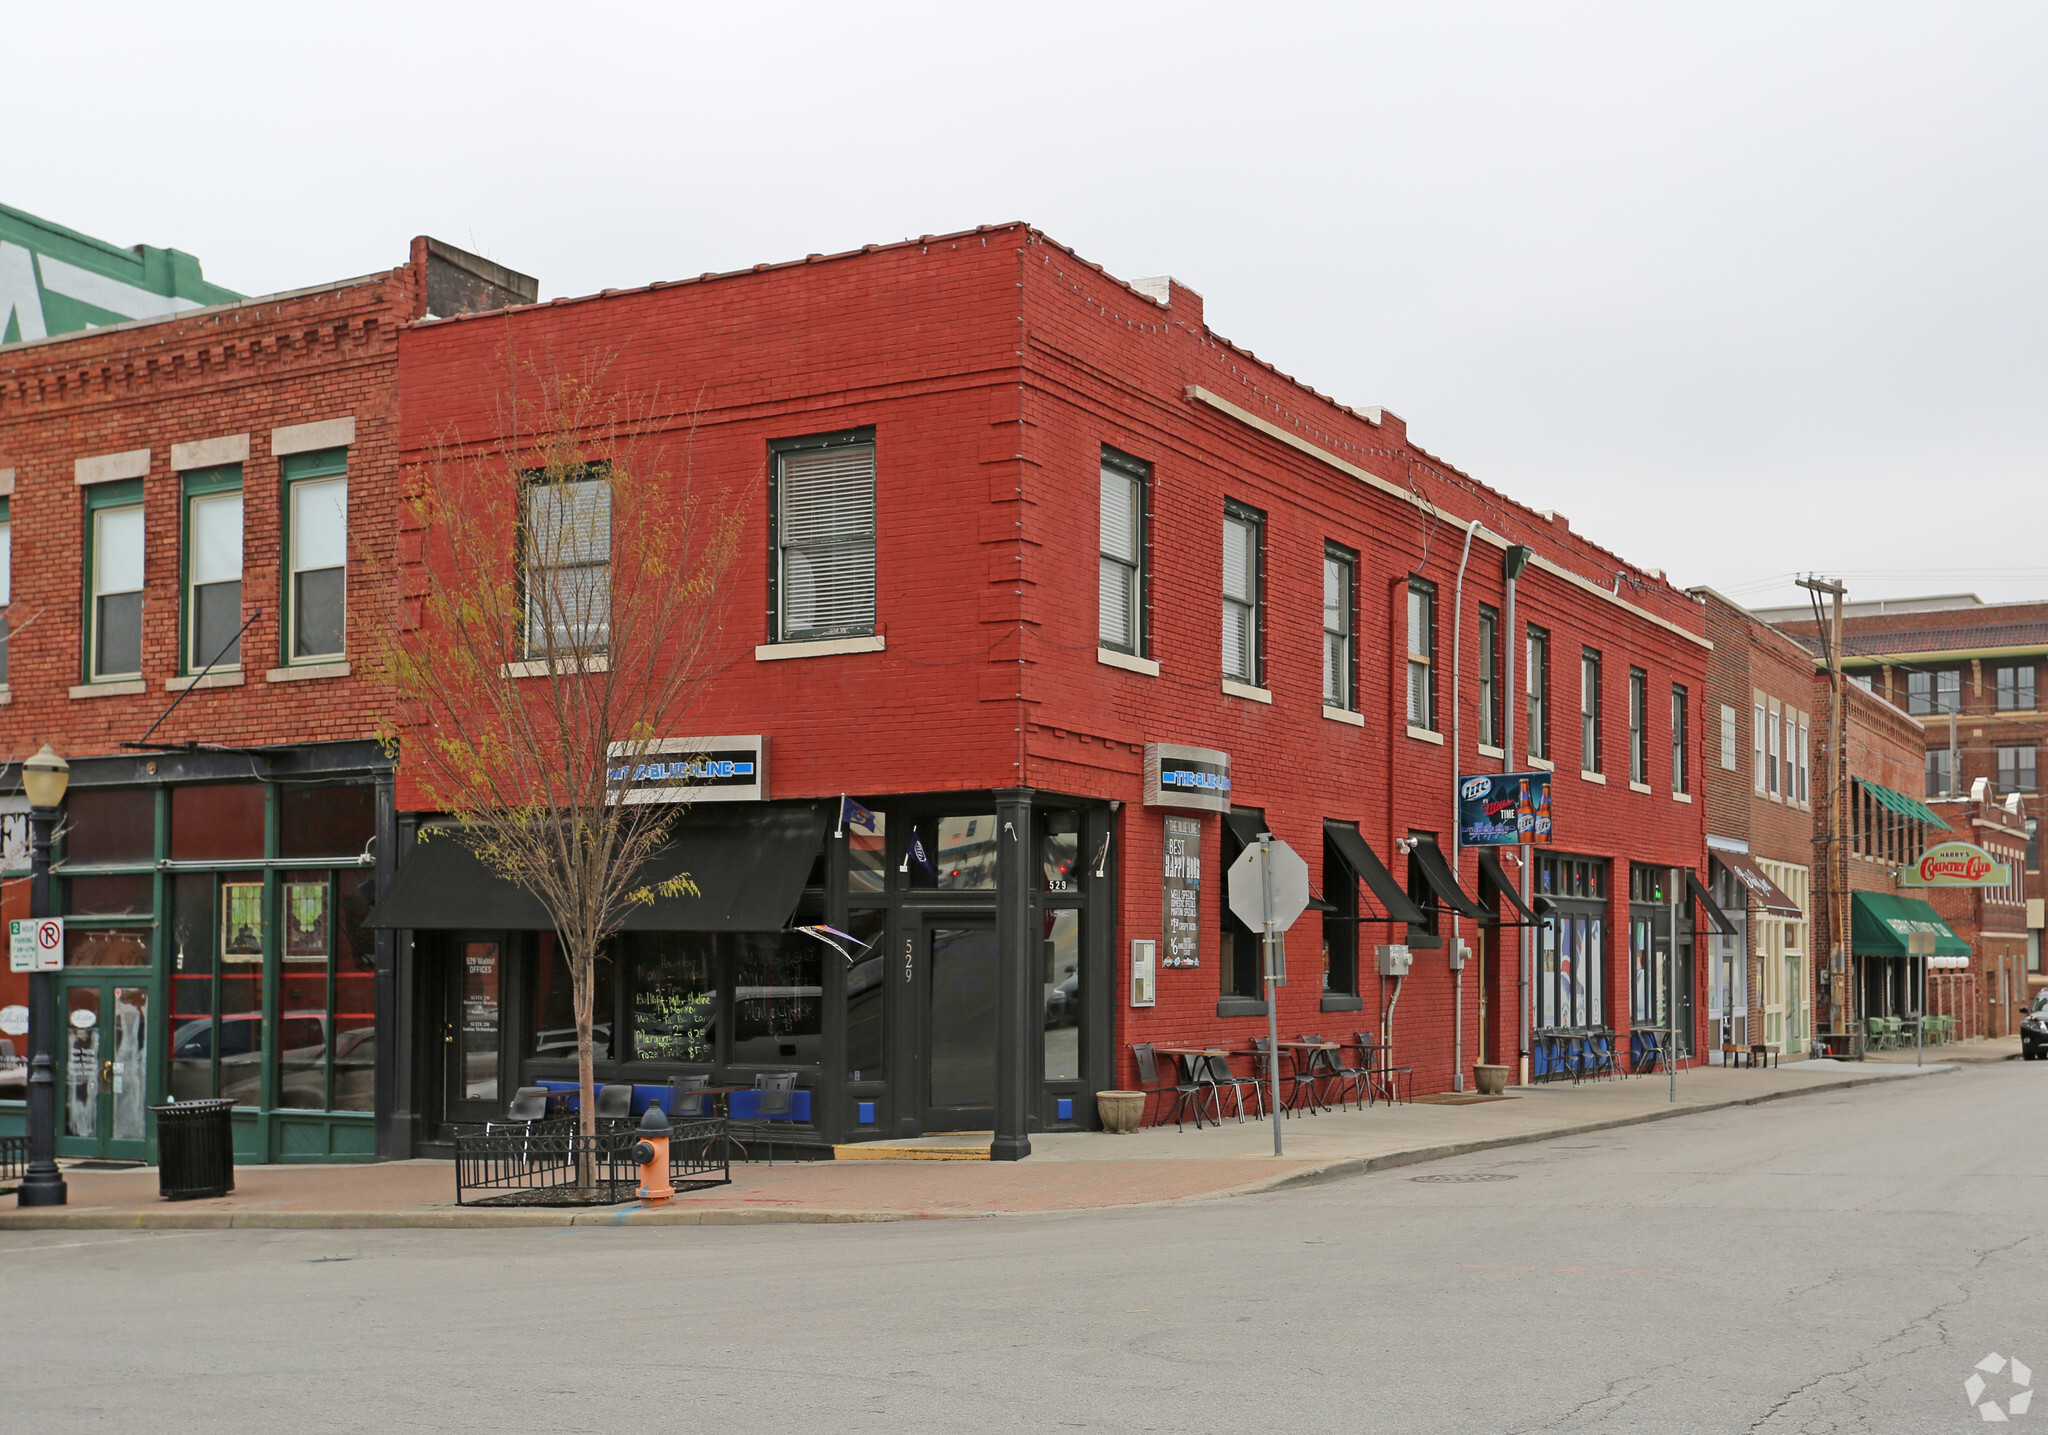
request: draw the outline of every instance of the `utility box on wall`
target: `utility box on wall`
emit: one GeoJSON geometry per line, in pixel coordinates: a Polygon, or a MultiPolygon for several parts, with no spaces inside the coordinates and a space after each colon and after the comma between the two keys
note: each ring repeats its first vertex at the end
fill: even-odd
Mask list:
{"type": "Polygon", "coordinates": [[[1412,951],[1408,946],[1401,944],[1383,944],[1376,948],[1378,971],[1381,976],[1401,977],[1407,975],[1412,964],[1412,951]]]}
{"type": "Polygon", "coordinates": [[[1470,946],[1461,938],[1454,938],[1449,943],[1447,949],[1447,957],[1449,968],[1454,971],[1461,970],[1467,963],[1470,953],[1470,946]]]}
{"type": "Polygon", "coordinates": [[[1157,942],[1150,940],[1132,940],[1131,948],[1130,1006],[1135,1007],[1150,1007],[1156,1005],[1156,982],[1157,942]]]}

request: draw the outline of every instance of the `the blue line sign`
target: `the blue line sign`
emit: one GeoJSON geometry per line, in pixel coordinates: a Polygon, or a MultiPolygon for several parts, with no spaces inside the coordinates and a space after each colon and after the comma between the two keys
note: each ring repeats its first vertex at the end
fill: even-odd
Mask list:
{"type": "Polygon", "coordinates": [[[612,762],[606,782],[615,799],[631,804],[766,800],[768,793],[766,739],[763,735],[660,739],[641,743],[613,743],[609,749],[612,762]]]}

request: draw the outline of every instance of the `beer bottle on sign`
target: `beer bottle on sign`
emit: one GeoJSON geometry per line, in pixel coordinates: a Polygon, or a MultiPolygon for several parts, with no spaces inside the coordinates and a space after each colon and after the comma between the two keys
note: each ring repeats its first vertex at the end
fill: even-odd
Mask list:
{"type": "Polygon", "coordinates": [[[1522,843],[1530,843],[1534,828],[1534,810],[1530,801],[1529,784],[1526,778],[1520,781],[1519,795],[1516,806],[1516,829],[1518,837],[1522,843]]]}
{"type": "Polygon", "coordinates": [[[1548,844],[1551,840],[1552,827],[1549,790],[1547,784],[1539,790],[1534,817],[1534,842],[1538,844],[1548,844]]]}

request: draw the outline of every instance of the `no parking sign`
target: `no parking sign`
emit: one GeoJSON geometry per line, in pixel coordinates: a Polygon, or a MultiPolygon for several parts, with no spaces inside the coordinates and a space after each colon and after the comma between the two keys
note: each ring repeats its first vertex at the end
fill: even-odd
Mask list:
{"type": "Polygon", "coordinates": [[[64,924],[61,918],[10,920],[10,971],[14,973],[63,970],[64,924]]]}

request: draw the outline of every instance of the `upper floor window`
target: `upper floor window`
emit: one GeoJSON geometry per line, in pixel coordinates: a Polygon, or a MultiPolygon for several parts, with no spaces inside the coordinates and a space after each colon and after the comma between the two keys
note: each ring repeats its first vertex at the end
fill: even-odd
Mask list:
{"type": "Polygon", "coordinates": [[[526,656],[544,658],[604,651],[609,644],[611,608],[612,496],[608,472],[600,466],[586,466],[562,475],[528,475],[521,532],[521,582],[526,621],[526,656]]]}
{"type": "Polygon", "coordinates": [[[1141,657],[1144,645],[1144,555],[1148,466],[1105,447],[1102,454],[1099,559],[1099,642],[1103,647],[1141,657]]]}
{"type": "Polygon", "coordinates": [[[1681,685],[1673,685],[1671,697],[1672,748],[1672,792],[1680,794],[1689,793],[1689,697],[1687,689],[1681,685]]]}
{"type": "Polygon", "coordinates": [[[1739,719],[1737,708],[1728,704],[1721,704],[1719,710],[1719,759],[1721,768],[1726,771],[1734,771],[1738,769],[1739,719]]]}
{"type": "Polygon", "coordinates": [[[1438,727],[1435,666],[1437,639],[1436,591],[1434,585],[1412,577],[1408,585],[1406,624],[1407,652],[1407,724],[1412,727],[1433,731],[1438,727]]]}
{"type": "Polygon", "coordinates": [[[2035,667],[2030,664],[2022,666],[2000,667],[1995,670],[1996,684],[1996,706],[1998,710],[2032,711],[2035,707],[2035,667]]]}
{"type": "Polygon", "coordinates": [[[1807,715],[1797,714],[1796,730],[1791,716],[1787,718],[1787,742],[1791,742],[1796,731],[1796,738],[1794,767],[1797,781],[1796,800],[1802,804],[1810,804],[1810,727],[1807,715]]]}
{"type": "Polygon", "coordinates": [[[1501,744],[1501,717],[1499,705],[1499,615],[1492,607],[1481,605],[1478,611],[1478,648],[1479,682],[1478,706],[1479,740],[1480,745],[1498,748],[1501,744]]]}
{"type": "Polygon", "coordinates": [[[0,496],[0,688],[8,685],[8,611],[11,600],[11,542],[10,497],[0,496]]]}
{"type": "Polygon", "coordinates": [[[185,640],[182,671],[188,673],[241,666],[240,635],[242,624],[243,521],[242,474],[240,464],[183,473],[185,582],[183,628],[185,640]]]}
{"type": "Polygon", "coordinates": [[[1323,578],[1323,703],[1330,708],[1349,710],[1355,707],[1354,606],[1356,557],[1348,550],[1329,544],[1325,550],[1323,578]]]}
{"type": "Polygon", "coordinates": [[[1934,671],[1914,671],[1907,674],[1908,712],[1914,715],[1946,714],[1960,711],[1960,688],[1961,674],[1959,669],[1945,669],[1934,671]]]}
{"type": "Polygon", "coordinates": [[[1223,528],[1223,565],[1222,666],[1223,678],[1253,686],[1260,686],[1261,575],[1262,515],[1234,503],[1227,505],[1223,528]]]}
{"type": "Polygon", "coordinates": [[[876,468],[873,430],[860,431],[787,441],[774,446],[773,635],[778,642],[872,635],[876,622],[876,468]]]}
{"type": "Polygon", "coordinates": [[[336,659],[344,655],[348,513],[347,449],[334,449],[287,456],[281,461],[286,490],[287,561],[284,594],[288,662],[336,659]]]}
{"type": "Polygon", "coordinates": [[[2032,793],[2036,791],[2036,749],[2031,746],[2021,747],[2000,747],[1996,749],[1998,790],[2005,793],[2032,793]]]}
{"type": "Polygon", "coordinates": [[[1525,688],[1527,704],[1527,753],[1531,759],[1546,760],[1550,757],[1549,706],[1549,634],[1544,630],[1532,625],[1527,629],[1526,650],[1525,688]]]}
{"type": "Polygon", "coordinates": [[[1955,795],[1950,750],[1946,748],[1929,749],[1926,755],[1925,795],[1931,797],[1949,797],[1955,795]]]}
{"type": "Polygon", "coordinates": [[[99,485],[87,490],[88,523],[87,544],[88,603],[86,644],[88,677],[93,680],[122,680],[140,677],[144,566],[144,514],[140,479],[99,485]]]}
{"type": "Polygon", "coordinates": [[[1629,675],[1629,728],[1631,781],[1640,784],[1648,783],[1647,720],[1647,675],[1643,670],[1631,668],[1629,675]]]}
{"type": "Polygon", "coordinates": [[[1782,795],[1780,764],[1781,754],[1781,736],[1780,715],[1773,701],[1766,712],[1766,759],[1767,795],[1775,799],[1782,795]]]}
{"type": "Polygon", "coordinates": [[[1768,768],[1767,761],[1768,744],[1766,730],[1769,717],[1764,699],[1760,695],[1754,703],[1753,764],[1753,784],[1756,794],[1768,794],[1775,782],[1775,778],[1768,768]]]}
{"type": "Polygon", "coordinates": [[[1603,763],[1601,723],[1601,657],[1596,651],[1583,648],[1581,671],[1582,770],[1595,773],[1603,771],[1603,763]]]}

